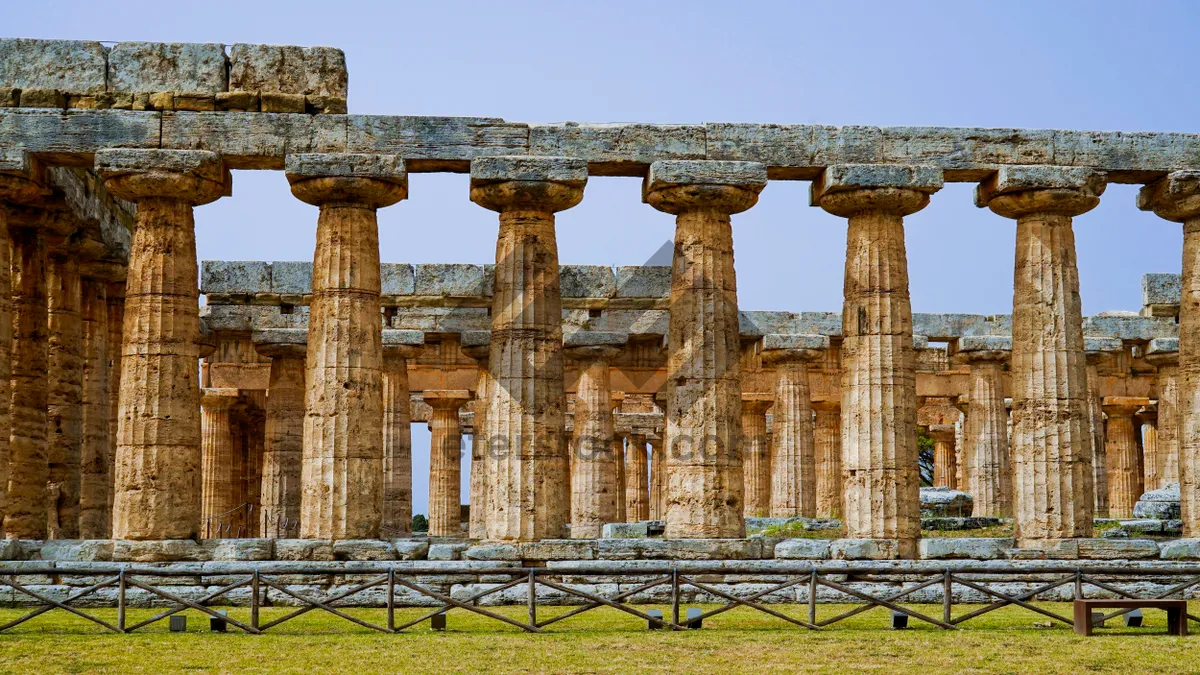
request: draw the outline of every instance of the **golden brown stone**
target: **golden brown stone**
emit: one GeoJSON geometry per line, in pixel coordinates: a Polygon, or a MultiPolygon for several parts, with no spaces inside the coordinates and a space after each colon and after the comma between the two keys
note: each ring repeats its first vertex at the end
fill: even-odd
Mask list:
{"type": "Polygon", "coordinates": [[[766,422],[766,413],[774,401],[743,397],[741,413],[742,428],[744,515],[748,517],[766,517],[770,514],[771,502],[771,461],[766,422]]]}
{"type": "Polygon", "coordinates": [[[1110,355],[1102,352],[1087,352],[1086,356],[1087,400],[1084,407],[1088,423],[1088,439],[1093,469],[1094,517],[1109,517],[1110,512],[1105,429],[1100,390],[1100,379],[1097,365],[1110,359],[1110,355]]]}
{"type": "Polygon", "coordinates": [[[82,405],[81,487],[79,509],[79,537],[85,539],[105,539],[111,537],[111,526],[109,518],[109,490],[111,451],[109,384],[108,379],[109,369],[107,281],[86,277],[82,283],[83,358],[82,405]]]}
{"type": "Polygon", "coordinates": [[[429,493],[429,537],[461,537],[461,435],[459,421],[459,409],[471,399],[471,392],[463,390],[431,390],[423,392],[423,398],[432,408],[429,426],[431,433],[429,493]]]}
{"type": "Polygon", "coordinates": [[[1109,493],[1109,515],[1114,518],[1132,518],[1134,506],[1144,490],[1143,479],[1135,433],[1134,415],[1140,406],[1127,404],[1106,402],[1103,409],[1107,416],[1106,435],[1107,474],[1109,493]]]}
{"type": "Polygon", "coordinates": [[[48,533],[49,538],[78,539],[82,443],[83,338],[81,281],[74,251],[65,249],[65,241],[60,240],[50,253],[47,277],[48,322],[49,328],[47,390],[47,432],[49,472],[49,482],[56,486],[57,501],[48,503],[51,522],[58,524],[58,531],[51,529],[48,533]]]}
{"type": "Polygon", "coordinates": [[[295,537],[299,533],[301,490],[301,461],[303,450],[306,345],[281,343],[256,343],[255,347],[258,352],[271,358],[270,378],[266,398],[262,476],[261,507],[259,524],[261,536],[271,538],[295,537]]]}
{"type": "Polygon", "coordinates": [[[843,509],[844,491],[844,481],[842,469],[842,442],[840,403],[835,401],[813,402],[814,416],[814,445],[816,496],[816,514],[820,517],[840,518],[843,509]]]}
{"type": "Polygon", "coordinates": [[[412,482],[411,405],[408,378],[408,360],[419,354],[419,348],[395,345],[384,347],[383,374],[383,464],[384,478],[382,528],[389,537],[410,537],[412,532],[412,482]]]}
{"type": "Polygon", "coordinates": [[[571,538],[599,538],[604,524],[618,522],[618,498],[616,491],[618,469],[613,452],[613,439],[612,394],[609,368],[611,360],[621,352],[617,347],[596,345],[566,348],[564,355],[580,363],[580,378],[576,389],[572,451],[574,462],[572,470],[571,538]]]}
{"type": "Polygon", "coordinates": [[[764,363],[776,365],[776,382],[772,424],[771,517],[815,517],[817,513],[816,496],[817,492],[813,405],[810,398],[808,364],[822,357],[824,352],[808,349],[774,349],[762,351],[764,363]]]}
{"type": "Polygon", "coordinates": [[[625,496],[626,518],[628,523],[649,520],[649,461],[647,441],[644,431],[635,430],[628,437],[625,452],[625,496]]]}
{"type": "Polygon", "coordinates": [[[928,432],[934,443],[934,464],[933,485],[958,489],[957,480],[957,461],[955,443],[955,430],[953,425],[931,425],[928,432]]]}
{"type": "Polygon", "coordinates": [[[976,351],[960,353],[960,358],[970,364],[970,389],[964,441],[967,446],[964,456],[967,463],[964,474],[966,482],[963,487],[973,498],[973,517],[1010,517],[1012,505],[1012,481],[1008,423],[1003,384],[1003,368],[1009,357],[1008,351],[976,351]]]}
{"type": "Polygon", "coordinates": [[[461,347],[463,353],[477,362],[478,368],[472,437],[472,457],[469,481],[470,492],[469,499],[470,506],[468,530],[470,539],[484,539],[487,535],[487,507],[491,478],[488,473],[488,446],[486,436],[486,413],[490,404],[491,378],[488,363],[490,352],[490,345],[473,345],[461,347]]]}
{"type": "Polygon", "coordinates": [[[1155,365],[1157,369],[1156,381],[1157,409],[1156,442],[1156,472],[1157,482],[1152,485],[1148,484],[1146,489],[1159,489],[1171,483],[1180,483],[1179,463],[1180,443],[1179,431],[1180,421],[1179,396],[1179,352],[1147,355],[1147,361],[1155,365]]]}

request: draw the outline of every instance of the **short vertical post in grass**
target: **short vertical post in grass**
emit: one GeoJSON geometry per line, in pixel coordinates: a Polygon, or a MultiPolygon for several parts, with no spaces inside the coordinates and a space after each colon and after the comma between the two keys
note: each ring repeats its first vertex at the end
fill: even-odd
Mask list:
{"type": "Polygon", "coordinates": [[[390,567],[388,571],[387,598],[387,626],[390,632],[395,632],[395,567],[390,567]]]}
{"type": "Polygon", "coordinates": [[[531,627],[536,626],[536,591],[535,570],[530,567],[528,577],[528,620],[531,627]]]}
{"type": "Polygon", "coordinates": [[[952,574],[948,567],[944,572],[944,578],[943,583],[944,587],[943,610],[945,623],[950,624],[952,617],[952,574]]]}
{"type": "Polygon", "coordinates": [[[118,630],[123,633],[126,632],[126,625],[125,621],[126,607],[126,570],[123,566],[118,573],[118,595],[117,624],[118,630]]]}
{"type": "Polygon", "coordinates": [[[816,625],[816,610],[817,580],[818,574],[817,569],[814,565],[810,571],[808,601],[809,623],[816,625]]]}
{"type": "Polygon", "coordinates": [[[251,585],[252,589],[251,608],[251,626],[256,629],[259,627],[260,584],[259,571],[257,567],[253,570],[251,585]]]}
{"type": "Polygon", "coordinates": [[[678,569],[673,566],[672,571],[672,621],[674,625],[679,625],[680,603],[680,592],[678,574],[678,569]]]}
{"type": "Polygon", "coordinates": [[[1083,599],[1084,596],[1083,591],[1082,572],[1078,567],[1075,571],[1074,594],[1074,599],[1076,600],[1083,599]]]}

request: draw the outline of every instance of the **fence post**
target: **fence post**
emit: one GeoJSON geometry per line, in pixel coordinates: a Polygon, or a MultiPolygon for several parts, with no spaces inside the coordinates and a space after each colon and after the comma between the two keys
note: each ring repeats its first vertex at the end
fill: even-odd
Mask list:
{"type": "Polygon", "coordinates": [[[944,622],[948,624],[952,621],[952,576],[951,571],[948,567],[944,572],[944,597],[943,606],[944,622]]]}
{"type": "Polygon", "coordinates": [[[126,633],[126,592],[127,588],[125,575],[127,570],[123,565],[118,574],[119,583],[118,590],[117,627],[121,633],[126,633]]]}
{"type": "Polygon", "coordinates": [[[530,626],[536,626],[536,592],[535,569],[529,567],[528,578],[528,618],[530,626]]]}
{"type": "Polygon", "coordinates": [[[816,625],[816,613],[817,609],[816,605],[817,585],[817,569],[814,565],[810,571],[808,602],[809,619],[809,623],[816,625]]]}
{"type": "Polygon", "coordinates": [[[259,570],[256,566],[253,573],[252,582],[251,617],[251,626],[256,629],[259,627],[260,583],[259,578],[259,570]]]}
{"type": "Polygon", "coordinates": [[[395,599],[394,595],[395,585],[395,568],[390,566],[388,571],[387,600],[387,626],[389,630],[395,632],[395,622],[394,618],[395,610],[395,599]]]}
{"type": "Polygon", "coordinates": [[[672,621],[675,625],[679,625],[680,617],[680,592],[677,567],[672,566],[672,621]]]}
{"type": "Polygon", "coordinates": [[[1078,600],[1083,598],[1083,591],[1082,572],[1080,568],[1076,568],[1075,573],[1074,594],[1074,599],[1078,600]]]}

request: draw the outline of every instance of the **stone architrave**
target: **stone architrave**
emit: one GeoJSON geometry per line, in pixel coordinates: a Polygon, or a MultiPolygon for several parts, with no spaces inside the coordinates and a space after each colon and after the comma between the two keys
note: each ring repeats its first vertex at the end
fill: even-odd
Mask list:
{"type": "Polygon", "coordinates": [[[1179,457],[1180,449],[1179,434],[1180,416],[1178,383],[1179,379],[1179,355],[1177,338],[1154,338],[1146,350],[1146,360],[1156,367],[1155,389],[1157,398],[1156,457],[1157,485],[1147,485],[1147,489],[1161,489],[1172,483],[1179,483],[1179,457]]]}
{"type": "Polygon", "coordinates": [[[97,151],[94,166],[112,195],[138,203],[127,280],[122,349],[113,527],[114,538],[143,540],[192,538],[199,534],[201,517],[200,387],[198,380],[198,284],[193,207],[213,201],[229,191],[230,177],[219,155],[207,151],[114,149],[97,151]]]}
{"type": "Polygon", "coordinates": [[[468,390],[428,390],[423,392],[423,400],[433,408],[428,424],[431,432],[429,491],[429,537],[461,537],[461,435],[458,410],[472,398],[468,390]]]}
{"type": "Polygon", "coordinates": [[[741,445],[743,453],[743,483],[744,505],[743,513],[745,517],[766,517],[770,514],[771,492],[771,459],[766,414],[774,402],[768,394],[743,394],[742,399],[741,417],[743,434],[741,445]]]}
{"type": "Polygon", "coordinates": [[[817,517],[840,518],[843,510],[844,490],[844,479],[842,469],[842,454],[841,407],[840,401],[816,401],[812,404],[814,412],[814,448],[816,499],[816,513],[817,517]]]}
{"type": "Polygon", "coordinates": [[[68,244],[67,238],[57,237],[51,240],[47,270],[47,296],[49,332],[47,386],[47,426],[49,482],[57,499],[47,504],[51,526],[47,537],[54,539],[79,539],[79,504],[82,474],[81,467],[83,432],[82,423],[83,359],[82,280],[79,272],[78,252],[68,244]]]}
{"type": "Polygon", "coordinates": [[[812,186],[812,204],[849,220],[844,296],[842,358],[842,385],[843,473],[846,480],[843,519],[848,537],[895,540],[898,557],[915,558],[920,535],[918,458],[916,424],[915,358],[903,218],[924,208],[943,183],[941,170],[931,167],[843,165],[829,167],[812,186]]]}
{"type": "Polygon", "coordinates": [[[424,343],[424,332],[384,329],[383,338],[383,504],[382,529],[388,537],[410,537],[412,533],[412,459],[411,436],[411,404],[407,363],[421,353],[424,343]]]}
{"type": "Polygon", "coordinates": [[[808,365],[823,358],[829,346],[828,337],[819,335],[788,335],[770,334],[763,337],[762,359],[764,364],[774,366],[776,370],[775,402],[772,413],[771,486],[770,517],[813,517],[817,516],[816,495],[816,465],[813,410],[809,385],[808,365]]]}
{"type": "Polygon", "coordinates": [[[492,302],[490,367],[492,378],[486,422],[491,482],[488,498],[487,535],[493,540],[533,540],[565,537],[570,516],[569,460],[564,430],[566,399],[564,388],[560,283],[554,214],[577,205],[582,199],[588,171],[584,160],[547,157],[490,157],[474,159],[471,164],[471,201],[500,214],[492,302]]]}
{"type": "Polygon", "coordinates": [[[1136,438],[1137,429],[1134,420],[1134,415],[1141,406],[1139,400],[1116,397],[1109,397],[1104,400],[1103,411],[1107,416],[1106,433],[1107,477],[1109,492],[1109,516],[1115,518],[1132,518],[1134,506],[1141,494],[1145,492],[1136,438]]]}
{"type": "Polygon", "coordinates": [[[1010,467],[1011,458],[1009,441],[1008,414],[1005,405],[1004,370],[1010,358],[1012,338],[993,336],[967,336],[958,341],[955,360],[970,366],[970,384],[964,441],[967,447],[963,455],[967,463],[962,472],[966,483],[961,488],[973,497],[973,517],[1010,517],[1012,505],[1012,477],[1010,467]]]}
{"type": "Polygon", "coordinates": [[[486,433],[486,413],[490,404],[491,378],[488,362],[490,355],[490,331],[464,331],[460,336],[460,350],[468,357],[476,361],[478,370],[475,396],[471,454],[468,535],[471,539],[485,539],[487,535],[487,506],[491,480],[489,475],[488,444],[486,433]]]}
{"type": "Polygon", "coordinates": [[[976,189],[976,205],[1017,221],[1011,368],[1015,527],[1017,544],[1035,546],[1058,539],[1091,536],[1094,507],[1094,480],[1087,405],[1087,381],[1081,307],[1072,218],[1094,209],[1105,186],[1101,175],[1089,169],[1039,166],[1004,166],[976,189]]]}
{"type": "Polygon", "coordinates": [[[83,539],[105,539],[110,537],[111,525],[109,514],[109,477],[111,437],[109,391],[109,337],[107,288],[109,279],[120,274],[120,266],[114,263],[92,263],[84,268],[85,275],[82,284],[83,358],[82,404],[81,484],[79,510],[79,536],[83,539]]]}
{"type": "Polygon", "coordinates": [[[666,536],[678,538],[744,537],[744,499],[741,415],[741,377],[738,312],[731,216],[753,207],[767,182],[766,167],[755,162],[689,161],[655,161],[643,183],[643,201],[659,210],[676,215],[668,335],[667,407],[665,424],[667,481],[666,536]]]}
{"type": "Polygon", "coordinates": [[[258,353],[271,359],[268,387],[266,394],[259,524],[260,536],[268,538],[290,538],[298,535],[300,526],[301,488],[301,466],[304,443],[305,395],[305,360],[307,352],[307,332],[303,329],[269,329],[252,332],[252,340],[258,353]]]}
{"type": "Polygon", "coordinates": [[[202,537],[209,538],[236,536],[227,526],[232,522],[234,508],[241,503],[237,498],[234,483],[234,433],[231,416],[232,409],[238,401],[238,390],[229,388],[211,389],[205,389],[201,401],[202,441],[202,458],[201,463],[202,485],[201,517],[203,526],[202,537]]]}
{"type": "Polygon", "coordinates": [[[957,482],[957,463],[954,425],[944,424],[929,426],[928,431],[934,443],[934,463],[933,486],[938,487],[947,487],[953,490],[959,489],[957,482]]]}
{"type": "Polygon", "coordinates": [[[578,363],[580,372],[575,398],[573,439],[570,444],[574,459],[571,477],[571,538],[599,538],[604,524],[618,522],[618,497],[616,493],[618,468],[613,455],[613,426],[610,366],[628,340],[627,335],[618,333],[579,331],[565,336],[564,356],[578,363]]]}
{"type": "Polygon", "coordinates": [[[381,287],[377,211],[407,197],[407,176],[403,160],[393,155],[315,154],[287,156],[285,167],[294,197],[320,208],[313,267],[312,299],[309,312],[304,441],[301,474],[301,536],[305,538],[370,539],[380,535],[383,498],[383,456],[380,427],[383,414],[381,287]]]}

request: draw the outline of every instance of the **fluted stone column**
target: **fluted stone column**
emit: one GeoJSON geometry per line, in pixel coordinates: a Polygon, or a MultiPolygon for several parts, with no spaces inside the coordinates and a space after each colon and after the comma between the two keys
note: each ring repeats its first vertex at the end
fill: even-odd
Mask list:
{"type": "Polygon", "coordinates": [[[395,330],[385,329],[383,335],[383,471],[384,475],[382,527],[388,537],[409,537],[412,533],[412,460],[411,437],[411,405],[408,376],[408,362],[421,353],[424,342],[424,333],[420,331],[395,330]]]}
{"type": "Polygon", "coordinates": [[[94,265],[84,269],[90,274],[82,282],[83,362],[82,401],[81,486],[79,508],[79,537],[85,539],[104,539],[110,537],[109,500],[110,431],[108,319],[107,285],[108,269],[99,269],[94,265]],[[91,275],[102,273],[100,278],[91,275]]]}
{"type": "Polygon", "coordinates": [[[1122,399],[1110,397],[1104,402],[1103,411],[1107,416],[1106,433],[1107,477],[1109,489],[1109,506],[1110,518],[1132,518],[1135,503],[1144,491],[1143,480],[1139,464],[1134,415],[1140,406],[1122,399]]]}
{"type": "Polygon", "coordinates": [[[121,363],[121,353],[123,346],[124,305],[126,284],[124,280],[119,282],[109,283],[106,290],[108,331],[107,336],[107,368],[108,388],[107,397],[109,414],[108,421],[109,434],[107,475],[108,479],[107,497],[108,501],[107,519],[109,523],[108,532],[111,537],[113,507],[115,495],[116,463],[117,455],[121,363]]]}
{"type": "Polygon", "coordinates": [[[229,512],[241,503],[236,496],[234,482],[234,433],[231,415],[232,408],[237,403],[238,391],[234,389],[209,388],[203,392],[201,417],[202,427],[201,464],[202,486],[201,518],[203,523],[203,537],[214,538],[224,535],[236,536],[236,532],[220,532],[221,525],[231,519],[229,512]]]}
{"type": "Polygon", "coordinates": [[[961,412],[954,425],[955,433],[955,463],[956,467],[955,484],[960,490],[966,490],[968,483],[966,476],[968,461],[968,446],[966,442],[967,418],[969,403],[966,397],[960,396],[955,398],[954,407],[961,412]]]}
{"type": "Polygon", "coordinates": [[[849,220],[843,313],[842,382],[843,471],[845,478],[845,523],[848,537],[894,540],[899,558],[915,558],[920,534],[918,456],[916,433],[915,361],[903,218],[927,206],[930,194],[942,188],[942,171],[929,167],[850,165],[828,167],[812,188],[812,203],[849,220]]]}
{"type": "Polygon", "coordinates": [[[489,408],[486,417],[491,485],[488,508],[488,538],[499,540],[531,540],[565,537],[570,516],[569,461],[564,429],[565,399],[563,376],[561,301],[554,213],[571,208],[581,201],[588,171],[584,160],[543,157],[490,157],[471,161],[471,200],[500,214],[491,322],[491,355],[488,363],[492,376],[489,408]]]}
{"type": "Polygon", "coordinates": [[[819,401],[813,403],[814,415],[814,447],[816,495],[816,513],[818,517],[840,518],[843,511],[844,491],[844,479],[842,469],[842,441],[840,401],[819,401]]]}
{"type": "Polygon", "coordinates": [[[676,215],[668,336],[667,410],[665,423],[667,483],[666,536],[679,538],[736,537],[744,536],[744,503],[738,313],[731,221],[731,215],[752,208],[767,180],[765,166],[753,162],[659,161],[652,164],[643,185],[643,200],[659,210],[676,215]]]}
{"type": "Polygon", "coordinates": [[[470,505],[468,531],[471,539],[484,539],[487,535],[487,512],[488,496],[492,479],[488,472],[489,462],[489,447],[486,432],[486,416],[492,389],[488,361],[490,357],[490,331],[464,331],[460,336],[460,350],[467,356],[475,360],[478,368],[475,397],[469,484],[470,489],[469,500],[470,505]]]}
{"type": "Polygon", "coordinates": [[[407,176],[402,159],[389,155],[288,155],[286,169],[293,194],[302,201],[319,207],[306,365],[306,410],[302,464],[301,536],[307,538],[375,538],[381,532],[383,496],[383,455],[380,426],[383,414],[380,280],[377,211],[407,197],[407,176]]]}
{"type": "Polygon", "coordinates": [[[1078,168],[1006,166],[979,187],[975,202],[1017,222],[1014,294],[1012,364],[1014,499],[1015,529],[1019,546],[1035,546],[1047,540],[1091,536],[1094,505],[1094,481],[1087,412],[1087,384],[1078,271],[1076,263],[1072,218],[1096,207],[1104,187],[1101,176],[1090,170],[1078,168]]]}
{"type": "Polygon", "coordinates": [[[964,470],[965,485],[959,487],[972,495],[974,503],[972,516],[981,517],[1010,517],[1012,510],[1012,482],[1008,422],[1003,381],[1004,368],[1010,358],[1012,340],[1008,337],[980,337],[970,336],[959,339],[956,360],[970,365],[970,384],[964,441],[967,446],[964,456],[968,462],[964,470]]]}
{"type": "Polygon", "coordinates": [[[229,176],[218,154],[202,151],[149,150],[102,150],[96,153],[96,168],[112,194],[138,203],[126,287],[113,525],[113,537],[127,539],[184,539],[199,534],[201,514],[200,389],[198,381],[198,278],[192,207],[214,201],[228,190],[229,176]]]}
{"type": "Polygon", "coordinates": [[[79,502],[81,489],[83,356],[82,290],[77,258],[78,252],[69,246],[65,238],[57,238],[50,251],[47,273],[47,292],[49,333],[47,387],[47,402],[49,481],[58,500],[48,504],[50,524],[57,523],[57,532],[52,526],[48,534],[50,538],[76,539],[79,535],[79,502]]]}
{"type": "Polygon", "coordinates": [[[287,538],[297,536],[300,527],[301,474],[305,412],[305,359],[307,351],[307,331],[303,329],[267,329],[253,332],[252,337],[257,353],[271,358],[270,372],[266,399],[259,523],[260,536],[268,538],[287,538]]]}
{"type": "Polygon", "coordinates": [[[662,521],[665,516],[665,505],[666,473],[663,450],[663,438],[661,433],[656,433],[649,437],[651,469],[650,490],[650,520],[662,521]]]}
{"type": "Polygon", "coordinates": [[[611,362],[620,352],[627,339],[625,334],[582,331],[566,336],[565,356],[579,363],[580,375],[576,391],[574,415],[574,430],[571,447],[574,459],[572,474],[571,538],[600,538],[603,525],[618,521],[618,497],[616,493],[618,467],[612,452],[613,440],[612,396],[610,374],[611,362]]]}
{"type": "Polygon", "coordinates": [[[423,392],[423,400],[433,408],[428,424],[431,434],[429,489],[429,537],[461,537],[461,498],[460,494],[461,466],[461,436],[458,410],[472,398],[470,392],[465,390],[432,390],[423,392]]]}
{"type": "Polygon", "coordinates": [[[1135,419],[1135,435],[1140,435],[1142,450],[1142,460],[1141,465],[1143,480],[1143,490],[1148,491],[1162,487],[1158,474],[1159,464],[1157,441],[1157,409],[1153,406],[1145,406],[1138,409],[1135,419]]]}
{"type": "Polygon", "coordinates": [[[768,441],[766,414],[773,404],[772,400],[757,397],[753,395],[743,395],[741,414],[742,430],[744,517],[766,517],[770,514],[771,496],[771,459],[768,441]]]}
{"type": "Polygon", "coordinates": [[[1088,424],[1088,440],[1092,461],[1094,517],[1109,517],[1110,507],[1107,467],[1107,454],[1105,444],[1105,429],[1100,390],[1100,380],[1098,366],[1110,360],[1111,355],[1102,351],[1089,351],[1085,353],[1087,385],[1086,415],[1088,424]]]}
{"type": "Polygon", "coordinates": [[[630,516],[626,501],[626,488],[627,484],[625,464],[626,460],[625,443],[628,433],[616,431],[614,421],[613,452],[616,468],[617,517],[615,522],[630,522],[630,516]]]}
{"type": "Polygon", "coordinates": [[[776,368],[775,402],[772,415],[771,486],[770,517],[814,517],[817,512],[816,464],[813,411],[809,387],[808,364],[822,358],[829,345],[827,336],[814,335],[766,335],[763,340],[762,362],[776,368]]]}
{"type": "Polygon", "coordinates": [[[649,459],[646,433],[635,428],[628,438],[625,451],[625,483],[626,495],[625,500],[627,521],[632,522],[649,520],[649,459]]]}
{"type": "Polygon", "coordinates": [[[956,460],[955,434],[953,425],[932,425],[927,429],[934,443],[934,462],[933,485],[958,489],[956,478],[957,469],[956,460]]]}
{"type": "Polygon", "coordinates": [[[1180,443],[1179,433],[1180,417],[1178,380],[1179,376],[1178,338],[1157,338],[1152,340],[1146,351],[1146,360],[1156,367],[1157,424],[1156,433],[1156,464],[1157,484],[1147,485],[1147,489],[1158,489],[1172,483],[1180,483],[1179,463],[1180,443]]]}

